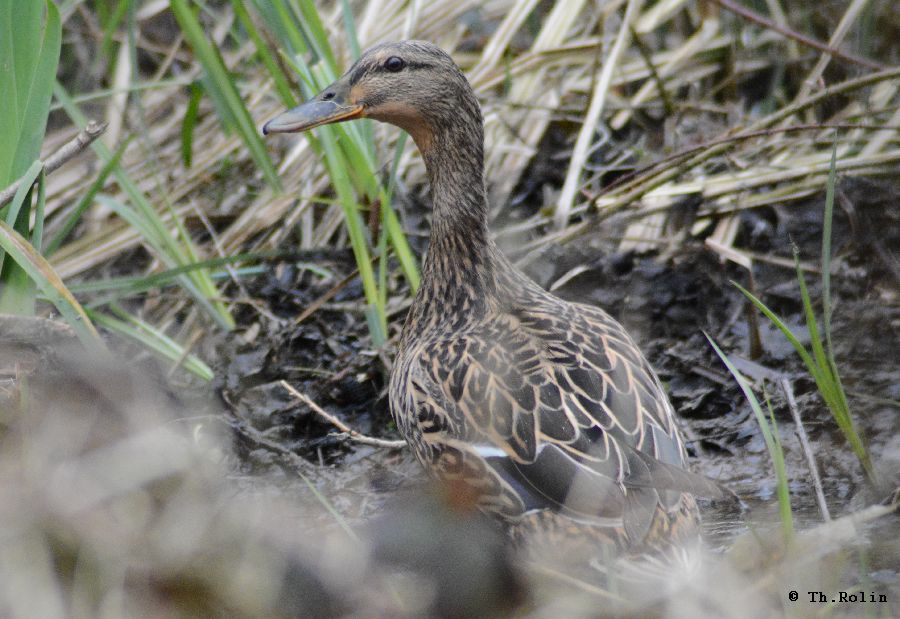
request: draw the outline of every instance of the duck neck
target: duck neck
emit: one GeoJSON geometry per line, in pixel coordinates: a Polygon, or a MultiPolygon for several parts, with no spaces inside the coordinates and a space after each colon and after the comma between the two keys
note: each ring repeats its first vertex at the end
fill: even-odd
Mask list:
{"type": "Polygon", "coordinates": [[[487,230],[487,203],[483,177],[483,132],[480,114],[466,122],[459,122],[431,134],[429,147],[422,150],[431,186],[433,209],[430,243],[423,267],[422,289],[417,298],[417,305],[423,305],[420,311],[440,313],[452,320],[473,317],[484,311],[487,302],[493,295],[497,250],[487,230]]]}

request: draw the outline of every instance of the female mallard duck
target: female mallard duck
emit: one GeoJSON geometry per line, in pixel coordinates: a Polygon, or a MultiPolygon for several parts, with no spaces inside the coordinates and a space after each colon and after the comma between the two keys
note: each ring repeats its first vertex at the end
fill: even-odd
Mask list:
{"type": "Polygon", "coordinates": [[[657,376],[622,326],[601,309],[563,301],[536,285],[501,254],[488,232],[483,159],[483,120],[478,102],[464,75],[445,52],[428,42],[408,41],[380,45],[367,50],[348,72],[313,99],[273,119],[262,128],[265,133],[304,131],[325,124],[367,117],[396,125],[411,134],[425,161],[433,200],[432,230],[421,283],[405,323],[390,380],[390,407],[399,429],[429,472],[476,495],[479,507],[511,522],[517,532],[540,531],[545,540],[582,532],[630,551],[695,534],[698,517],[693,495],[719,495],[718,485],[686,470],[686,455],[670,404],[657,376]]]}

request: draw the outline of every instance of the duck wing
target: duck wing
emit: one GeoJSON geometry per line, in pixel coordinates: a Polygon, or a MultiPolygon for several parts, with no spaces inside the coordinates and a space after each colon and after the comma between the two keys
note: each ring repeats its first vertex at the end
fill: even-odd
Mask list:
{"type": "Polygon", "coordinates": [[[657,378],[623,328],[602,310],[558,301],[549,308],[538,305],[516,313],[509,312],[457,334],[442,337],[419,349],[415,379],[419,430],[436,458],[447,448],[455,454],[486,461],[503,486],[517,494],[523,511],[548,507],[580,518],[629,519],[643,529],[658,506],[673,510],[684,493],[718,497],[722,491],[715,482],[685,470],[685,453],[672,417],[672,408],[657,378]]]}

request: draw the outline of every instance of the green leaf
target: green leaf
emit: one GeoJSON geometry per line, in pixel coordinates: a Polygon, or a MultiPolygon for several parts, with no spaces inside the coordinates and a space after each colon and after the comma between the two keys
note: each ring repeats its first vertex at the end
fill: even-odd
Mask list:
{"type": "MultiPolygon", "coordinates": [[[[23,269],[13,260],[6,261],[5,251],[0,251],[0,312],[27,316],[34,315],[34,284],[23,269]]],[[[5,222],[25,239],[29,235],[30,209],[35,181],[40,178],[43,187],[43,162],[34,161],[24,176],[19,179],[19,186],[13,199],[5,213],[5,222]]]]}
{"type": "Polygon", "coordinates": [[[59,276],[52,267],[25,238],[4,222],[0,220],[0,246],[23,270],[57,309],[85,344],[94,347],[102,346],[98,335],[82,307],[66,287],[59,276]]]}
{"type": "Polygon", "coordinates": [[[750,385],[731,360],[718,346],[710,336],[704,332],[705,336],[719,357],[736,380],[749,403],[759,426],[775,470],[783,534],[788,543],[793,537],[794,530],[789,491],[783,451],[771,407],[766,397],[769,410],[771,422],[767,419],[757,398],[750,385]]]}
{"type": "Polygon", "coordinates": [[[186,110],[182,121],[181,136],[181,143],[182,161],[185,168],[190,168],[192,163],[193,143],[193,137],[198,118],[199,106],[203,91],[201,85],[195,82],[190,87],[190,94],[186,110]]]}
{"type": "Polygon", "coordinates": [[[58,9],[50,0],[0,0],[0,94],[0,187],[5,187],[22,175],[39,156],[44,136],[61,44],[61,25],[58,9]]]}
{"type": "MultiPolygon", "coordinates": [[[[61,43],[61,25],[58,9],[50,0],[0,0],[0,111],[0,187],[5,187],[26,174],[14,200],[5,215],[6,225],[22,239],[31,237],[40,243],[44,223],[38,219],[33,234],[30,230],[32,194],[32,185],[41,173],[43,165],[38,159],[44,137],[61,43]]],[[[8,262],[0,253],[0,311],[29,315],[34,312],[34,286],[20,261],[22,254],[18,250],[8,262]]],[[[43,188],[39,192],[39,217],[43,216],[43,188]]],[[[14,247],[18,243],[8,239],[6,244],[14,247]]]]}
{"type": "Polygon", "coordinates": [[[176,364],[182,365],[185,369],[204,381],[211,381],[214,374],[207,364],[194,355],[189,353],[185,348],[158,329],[119,308],[112,307],[119,316],[119,319],[99,312],[88,310],[90,316],[98,324],[112,331],[133,339],[160,356],[176,364]]]}

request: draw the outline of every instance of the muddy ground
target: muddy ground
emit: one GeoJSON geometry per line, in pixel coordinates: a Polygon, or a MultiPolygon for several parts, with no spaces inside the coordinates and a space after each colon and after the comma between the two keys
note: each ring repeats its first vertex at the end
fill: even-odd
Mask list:
{"type": "MultiPolygon", "coordinates": [[[[721,260],[704,246],[702,238],[691,238],[675,250],[641,255],[615,252],[621,224],[601,221],[576,242],[553,246],[527,258],[526,271],[546,288],[578,266],[581,271],[554,291],[563,298],[600,305],[626,325],[639,342],[666,385],[686,435],[694,467],[738,492],[749,508],[743,515],[709,508],[705,516],[710,546],[722,549],[742,530],[775,520],[775,480],[770,459],[756,421],[743,395],[704,337],[706,332],[754,378],[764,377],[781,432],[796,517],[801,528],[821,521],[809,472],[779,380],[789,379],[818,465],[826,500],[833,516],[842,516],[887,497],[900,476],[900,271],[895,248],[900,246],[899,188],[892,182],[841,178],[833,232],[833,336],[838,367],[855,417],[881,476],[882,488],[871,488],[797,355],[776,328],[759,316],[762,355],[751,359],[747,302],[731,281],[751,286],[746,270],[721,260]]],[[[295,318],[355,271],[350,251],[303,255],[334,274],[326,279],[290,262],[276,265],[265,276],[248,283],[249,291],[264,307],[246,308],[237,318],[243,329],[217,345],[218,389],[231,412],[241,459],[237,466],[254,493],[266,489],[311,495],[281,453],[240,431],[248,427],[310,463],[317,487],[349,522],[360,522],[380,512],[402,488],[423,482],[423,474],[407,450],[393,451],[357,445],[335,435],[335,428],[286,392],[280,383],[283,379],[358,431],[378,437],[397,438],[385,395],[388,352],[370,350],[359,279],[354,279],[298,325],[295,318]]],[[[802,202],[744,212],[737,247],[785,262],[756,261],[752,284],[759,295],[807,344],[798,285],[791,258],[791,243],[797,244],[804,264],[820,265],[824,195],[802,202]]],[[[423,232],[413,237],[417,251],[425,251],[427,196],[402,196],[406,222],[423,232]]],[[[399,332],[408,291],[399,283],[392,314],[392,336],[399,332]]],[[[529,214],[528,200],[513,201],[516,207],[493,216],[500,225],[529,214]]],[[[896,517],[878,524],[871,535],[895,538],[900,529],[896,517]]],[[[872,560],[896,577],[898,557],[875,553],[872,560]]],[[[807,281],[818,304],[821,290],[819,273],[807,272],[807,281]]],[[[321,523],[332,518],[320,507],[321,523]]]]}

